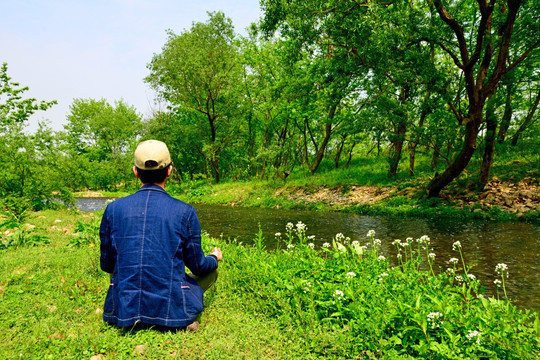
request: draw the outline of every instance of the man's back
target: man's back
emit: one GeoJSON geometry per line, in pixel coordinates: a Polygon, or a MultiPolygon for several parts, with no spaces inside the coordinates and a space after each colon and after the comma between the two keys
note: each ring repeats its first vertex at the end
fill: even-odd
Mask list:
{"type": "Polygon", "coordinates": [[[202,312],[202,290],[193,279],[185,275],[185,265],[196,275],[204,275],[217,268],[217,260],[212,256],[205,257],[200,245],[200,225],[193,207],[169,196],[164,189],[156,185],[144,185],[137,193],[110,203],[104,214],[100,231],[101,243],[101,266],[103,270],[112,274],[111,282],[104,307],[104,320],[123,326],[130,326],[139,321],[145,323],[173,327],[185,326],[193,322],[198,313],[202,312]]]}

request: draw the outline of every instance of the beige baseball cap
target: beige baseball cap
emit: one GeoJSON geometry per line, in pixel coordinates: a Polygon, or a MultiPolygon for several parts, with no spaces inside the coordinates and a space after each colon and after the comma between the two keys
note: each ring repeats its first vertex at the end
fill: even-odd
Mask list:
{"type": "Polygon", "coordinates": [[[156,170],[164,168],[171,164],[171,157],[166,144],[157,140],[147,140],[138,144],[134,154],[134,162],[136,167],[142,170],[156,170]]]}

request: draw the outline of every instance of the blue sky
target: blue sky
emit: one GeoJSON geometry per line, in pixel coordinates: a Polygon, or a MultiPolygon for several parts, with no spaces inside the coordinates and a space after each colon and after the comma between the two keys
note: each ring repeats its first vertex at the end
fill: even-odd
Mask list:
{"type": "Polygon", "coordinates": [[[193,22],[207,21],[207,11],[222,11],[232,19],[237,33],[245,34],[245,28],[260,18],[259,0],[111,0],[0,0],[0,63],[8,62],[8,75],[15,81],[30,88],[26,95],[41,100],[57,100],[59,104],[44,112],[38,112],[31,118],[29,130],[34,129],[38,120],[48,119],[55,130],[62,130],[70,106],[74,98],[105,98],[111,103],[121,99],[134,106],[145,117],[150,116],[154,107],[154,94],[142,80],[148,73],[146,66],[154,53],[159,53],[166,40],[166,30],[171,29],[178,34],[190,28],[193,22]]]}

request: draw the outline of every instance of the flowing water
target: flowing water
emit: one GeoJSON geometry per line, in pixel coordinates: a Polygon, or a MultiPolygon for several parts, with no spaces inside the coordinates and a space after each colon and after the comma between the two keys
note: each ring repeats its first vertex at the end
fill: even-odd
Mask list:
{"type": "MultiPolygon", "coordinates": [[[[275,232],[286,233],[285,226],[289,221],[295,224],[300,221],[307,225],[307,235],[315,235],[314,243],[319,246],[333,238],[338,233],[362,243],[368,243],[366,235],[369,230],[374,230],[377,238],[382,239],[382,254],[393,260],[396,256],[395,247],[391,244],[395,238],[404,241],[408,236],[416,239],[423,235],[428,235],[431,240],[431,247],[436,255],[435,266],[443,271],[450,266],[447,262],[452,257],[460,258],[459,253],[452,250],[452,245],[456,240],[461,242],[466,263],[473,266],[470,272],[479,278],[485,287],[487,295],[494,295],[496,290],[493,281],[498,278],[494,270],[498,263],[508,264],[509,276],[507,283],[507,294],[519,307],[540,310],[540,226],[515,222],[461,221],[444,219],[414,218],[358,215],[345,213],[255,208],[232,207],[216,205],[195,205],[200,221],[202,229],[211,236],[251,243],[261,227],[267,248],[276,248],[275,232]]],[[[108,198],[80,198],[78,202],[80,210],[93,211],[103,208],[108,198]]]]}

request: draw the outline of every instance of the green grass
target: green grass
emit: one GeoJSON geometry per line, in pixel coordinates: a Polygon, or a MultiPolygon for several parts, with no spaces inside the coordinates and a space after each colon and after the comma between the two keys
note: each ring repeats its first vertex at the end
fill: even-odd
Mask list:
{"type": "Polygon", "coordinates": [[[164,333],[152,330],[125,331],[104,324],[101,319],[101,311],[108,283],[108,276],[98,270],[98,245],[93,241],[99,217],[73,211],[46,211],[31,215],[29,222],[43,229],[39,231],[49,238],[50,243],[34,246],[7,247],[0,255],[0,359],[91,359],[163,359],[175,357],[189,359],[392,359],[400,358],[435,359],[451,358],[534,359],[540,356],[539,344],[540,326],[537,312],[519,310],[504,299],[503,289],[499,292],[500,300],[483,298],[481,284],[464,276],[467,268],[460,262],[451,276],[428,261],[427,250],[413,242],[398,247],[404,261],[392,267],[387,259],[379,258],[375,237],[367,238],[364,244],[349,244],[343,237],[328,248],[313,249],[307,244],[309,240],[298,224],[281,237],[283,250],[268,252],[261,245],[247,246],[204,237],[202,242],[207,252],[214,243],[223,248],[224,260],[220,265],[220,279],[206,295],[201,330],[194,334],[182,332],[164,333]],[[428,314],[441,313],[436,322],[430,322],[428,314]],[[480,340],[472,335],[472,330],[481,332],[480,340]],[[457,283],[455,275],[465,280],[457,283]],[[295,245],[287,250],[286,243],[295,245]]]}

